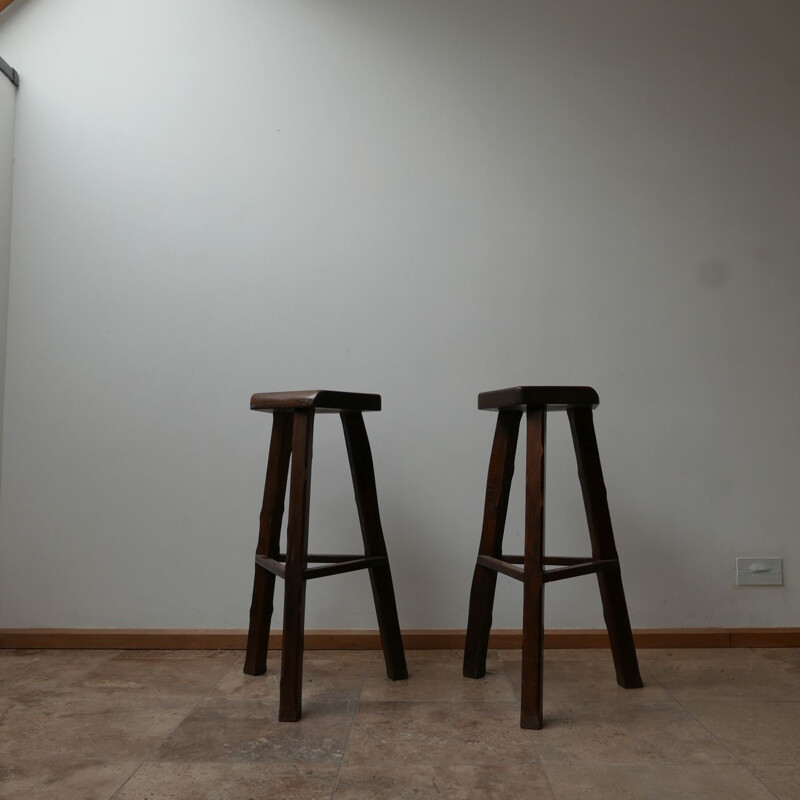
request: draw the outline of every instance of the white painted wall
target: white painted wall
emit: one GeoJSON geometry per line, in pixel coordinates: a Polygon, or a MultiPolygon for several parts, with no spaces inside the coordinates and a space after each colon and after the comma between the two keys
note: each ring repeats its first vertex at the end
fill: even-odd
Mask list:
{"type": "MultiPolygon", "coordinates": [[[[463,627],[495,417],[475,411],[478,391],[522,383],[588,383],[599,390],[598,433],[634,626],[797,626],[800,596],[797,480],[800,313],[800,54],[795,37],[800,11],[796,2],[589,0],[269,0],[265,2],[21,0],[0,18],[0,50],[26,78],[19,97],[0,542],[0,626],[245,627],[270,418],[247,411],[251,392],[316,387],[382,392],[385,411],[367,417],[403,626],[463,627]],[[735,590],[734,558],[741,555],[784,555],[785,588],[735,590]]],[[[318,420],[310,534],[316,550],[337,550],[359,541],[340,432],[334,417],[318,420]]],[[[548,531],[550,553],[585,553],[587,540],[565,417],[550,424],[548,531]]],[[[307,623],[312,628],[375,627],[366,575],[349,575],[310,584],[307,623]]],[[[555,627],[601,626],[595,581],[583,577],[548,590],[547,625],[555,627]]],[[[519,585],[502,579],[494,622],[507,628],[521,623],[519,585]]],[[[522,495],[516,486],[508,549],[521,546],[522,495]]]]}
{"type": "Polygon", "coordinates": [[[16,87],[3,72],[0,76],[0,454],[2,450],[2,425],[7,323],[9,279],[10,275],[10,247],[12,216],[13,160],[16,87]]]}

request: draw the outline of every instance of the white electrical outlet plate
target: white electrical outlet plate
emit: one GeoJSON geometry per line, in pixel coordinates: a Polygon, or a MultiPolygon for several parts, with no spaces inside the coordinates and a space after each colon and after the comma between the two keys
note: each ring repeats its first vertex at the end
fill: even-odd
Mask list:
{"type": "Polygon", "coordinates": [[[763,557],[761,558],[736,558],[736,586],[783,586],[782,557],[763,557]]]}

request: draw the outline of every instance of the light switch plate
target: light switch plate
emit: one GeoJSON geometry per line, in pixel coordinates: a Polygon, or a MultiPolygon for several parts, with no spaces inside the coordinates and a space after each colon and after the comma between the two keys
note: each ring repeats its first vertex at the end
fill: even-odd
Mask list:
{"type": "Polygon", "coordinates": [[[761,558],[736,558],[736,586],[783,586],[782,557],[763,557],[761,558]]]}

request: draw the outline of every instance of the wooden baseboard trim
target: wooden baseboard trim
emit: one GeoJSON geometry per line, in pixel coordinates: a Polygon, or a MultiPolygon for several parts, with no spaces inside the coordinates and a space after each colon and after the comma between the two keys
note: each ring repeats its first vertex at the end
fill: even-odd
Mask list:
{"type": "MultiPolygon", "coordinates": [[[[244,650],[246,643],[246,630],[108,629],[0,629],[0,649],[207,649],[244,650]]],[[[800,628],[680,628],[676,629],[641,629],[634,632],[637,648],[661,648],[800,647],[800,628]]],[[[305,648],[311,650],[380,650],[380,637],[376,630],[308,630],[305,636],[305,648]]],[[[403,632],[404,646],[410,650],[447,649],[463,649],[465,634],[463,629],[407,630],[403,632]]],[[[545,636],[545,647],[551,649],[608,648],[608,637],[604,630],[547,630],[545,636]]],[[[521,630],[494,630],[490,638],[490,647],[498,649],[521,649],[522,635],[521,630]]],[[[279,649],[281,644],[280,632],[270,636],[270,649],[279,649]]]]}

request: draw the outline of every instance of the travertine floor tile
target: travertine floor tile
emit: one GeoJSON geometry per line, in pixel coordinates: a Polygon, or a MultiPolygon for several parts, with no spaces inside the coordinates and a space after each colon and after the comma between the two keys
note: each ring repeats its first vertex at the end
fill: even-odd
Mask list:
{"type": "Polygon", "coordinates": [[[711,662],[724,664],[733,663],[739,664],[750,661],[759,661],[763,650],[759,649],[719,647],[721,648],[663,648],[637,649],[637,655],[639,660],[643,662],[654,661],[673,661],[711,662]]]}
{"type": "Polygon", "coordinates": [[[393,764],[379,764],[374,766],[343,765],[334,797],[338,800],[397,800],[401,798],[435,798],[439,800],[504,800],[529,797],[544,800],[552,797],[545,773],[539,765],[450,765],[446,766],[393,764]]]}
{"type": "Polygon", "coordinates": [[[180,724],[152,757],[152,761],[183,761],[306,762],[310,763],[337,762],[341,760],[352,719],[352,709],[348,703],[305,703],[302,718],[299,722],[278,722],[278,703],[220,701],[202,703],[180,724]]]}
{"type": "Polygon", "coordinates": [[[794,670],[784,662],[776,662],[761,658],[723,659],[715,660],[709,659],[697,660],[687,659],[652,660],[646,663],[646,673],[653,679],[657,681],[679,700],[800,700],[800,670],[794,670]]]}
{"type": "MultiPolygon", "coordinates": [[[[637,658],[640,663],[646,663],[652,661],[667,661],[671,660],[701,662],[741,663],[747,661],[759,661],[763,654],[780,652],[775,650],[740,648],[726,648],[637,648],[637,658]]],[[[545,661],[587,661],[613,664],[613,658],[609,648],[580,648],[576,649],[544,649],[545,661]]],[[[521,649],[498,651],[504,661],[521,661],[521,649]]],[[[784,653],[793,654],[794,649],[785,649],[784,653]]]]}
{"type": "Polygon", "coordinates": [[[753,767],[751,772],[780,800],[800,800],[800,767],[765,766],[767,767],[753,767]]]}
{"type": "Polygon", "coordinates": [[[0,763],[0,800],[65,800],[69,798],[79,798],[83,800],[108,800],[114,793],[139,766],[140,761],[91,763],[76,763],[70,759],[59,762],[17,762],[6,766],[0,763]]]}
{"type": "Polygon", "coordinates": [[[201,699],[225,674],[235,661],[235,654],[230,651],[126,651],[108,660],[85,675],[79,682],[81,687],[101,693],[117,694],[122,704],[144,702],[147,695],[168,699],[201,699]]]}
{"type": "MultiPolygon", "coordinates": [[[[613,664],[611,652],[608,648],[586,649],[548,649],[544,650],[545,662],[554,661],[585,661],[597,663],[606,663],[613,664]]],[[[503,661],[520,661],[522,657],[522,651],[519,649],[497,650],[503,661]]]]}
{"type": "Polygon", "coordinates": [[[0,722],[0,761],[31,761],[68,759],[94,761],[125,761],[144,757],[178,725],[190,708],[185,701],[172,699],[157,705],[121,704],[116,693],[107,694],[81,688],[66,688],[30,702],[20,701],[9,709],[0,722]]]}
{"type": "Polygon", "coordinates": [[[99,650],[0,650],[0,697],[18,698],[32,692],[43,693],[78,679],[119,653],[119,651],[99,650]]]}
{"type": "Polygon", "coordinates": [[[800,648],[779,648],[769,649],[765,648],[757,651],[762,658],[775,662],[782,663],[794,668],[800,669],[800,648]]]}
{"type": "MultiPolygon", "coordinates": [[[[374,653],[367,651],[310,651],[304,656],[302,693],[304,701],[325,702],[357,701],[368,666],[375,660],[374,653]]],[[[279,698],[281,653],[270,651],[267,665],[268,673],[258,676],[247,675],[243,673],[244,656],[239,658],[210,692],[205,699],[219,701],[223,700],[276,702],[279,698]]],[[[383,667],[382,657],[379,665],[383,667]]]]}
{"type": "Polygon", "coordinates": [[[538,757],[531,732],[519,729],[519,709],[516,703],[491,703],[415,702],[392,701],[388,702],[362,702],[355,717],[345,758],[348,764],[373,765],[380,763],[477,764],[521,764],[537,762],[538,757]]]}
{"type": "Polygon", "coordinates": [[[572,703],[549,703],[545,698],[545,720],[543,729],[535,732],[535,740],[543,763],[604,764],[726,764],[735,762],[735,758],[701,725],[675,701],[661,705],[642,705],[610,703],[601,700],[572,703]]]}
{"type": "Polygon", "coordinates": [[[408,652],[411,680],[395,683],[386,680],[380,652],[307,652],[304,673],[304,718],[296,724],[277,721],[280,653],[270,652],[270,674],[256,678],[242,674],[243,652],[0,651],[0,798],[112,798],[116,800],[329,798],[337,780],[336,798],[463,798],[568,797],[750,799],[800,800],[800,650],[640,650],[644,690],[618,688],[609,650],[552,650],[545,653],[545,727],[540,732],[519,729],[520,652],[490,651],[487,678],[475,681],[461,677],[462,651],[408,652]]]}
{"type": "Polygon", "coordinates": [[[490,651],[487,661],[487,674],[478,680],[463,677],[463,652],[452,651],[411,651],[406,654],[409,676],[408,681],[392,681],[387,678],[383,661],[370,663],[361,696],[362,701],[435,701],[474,702],[498,700],[504,702],[513,701],[514,697],[501,660],[496,651],[490,651]]]}
{"type": "Polygon", "coordinates": [[[721,742],[746,764],[800,766],[800,702],[766,702],[744,701],[740,702],[720,701],[713,702],[687,701],[683,705],[721,742]]]}
{"type": "Polygon", "coordinates": [[[338,772],[338,764],[228,763],[158,763],[146,762],[114,797],[114,800],[263,800],[329,800],[338,772]]]}
{"type": "Polygon", "coordinates": [[[545,767],[556,800],[690,800],[694,798],[705,800],[771,800],[771,793],[743,767],[730,765],[720,766],[660,765],[614,766],[605,765],[583,766],[550,765],[545,767]]]}
{"type": "MultiPolygon", "coordinates": [[[[600,664],[582,660],[562,661],[546,661],[544,667],[544,705],[564,704],[575,705],[585,703],[589,710],[593,702],[602,701],[606,703],[641,707],[674,703],[673,699],[667,690],[649,678],[648,670],[642,669],[645,687],[637,689],[624,689],[618,685],[613,663],[604,659],[600,664]]],[[[508,661],[505,666],[515,698],[518,702],[521,694],[521,661],[508,661]]]]}

